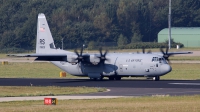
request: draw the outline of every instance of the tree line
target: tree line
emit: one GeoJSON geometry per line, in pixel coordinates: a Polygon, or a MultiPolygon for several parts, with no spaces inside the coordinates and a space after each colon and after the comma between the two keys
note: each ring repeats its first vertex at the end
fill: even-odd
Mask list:
{"type": "MultiPolygon", "coordinates": [[[[26,48],[35,49],[35,45],[37,30],[37,17],[40,12],[45,14],[51,31],[56,45],[57,47],[61,47],[61,40],[63,39],[65,49],[70,48],[76,48],[82,46],[83,44],[87,45],[91,45],[97,43],[108,43],[108,44],[112,42],[117,43],[117,47],[118,46],[131,43],[144,42],[157,42],[157,35],[159,31],[167,27],[168,27],[168,14],[169,0],[0,0],[0,49],[9,48],[26,48]]],[[[200,0],[172,0],[172,27],[200,27],[200,0]]]]}

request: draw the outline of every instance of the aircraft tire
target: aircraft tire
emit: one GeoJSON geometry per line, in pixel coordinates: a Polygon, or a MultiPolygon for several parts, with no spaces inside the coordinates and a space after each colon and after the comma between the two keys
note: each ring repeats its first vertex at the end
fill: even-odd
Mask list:
{"type": "Polygon", "coordinates": [[[103,80],[104,77],[102,76],[96,79],[99,80],[101,80],[99,81],[103,80]]]}
{"type": "Polygon", "coordinates": [[[153,78],[154,81],[159,81],[160,80],[160,76],[156,76],[154,77],[153,78]]]}
{"type": "Polygon", "coordinates": [[[90,80],[95,80],[93,81],[99,80],[99,81],[103,80],[104,77],[100,77],[98,78],[90,78],[90,80]]]}
{"type": "Polygon", "coordinates": [[[97,80],[97,78],[90,78],[90,80],[97,80]]]}
{"type": "Polygon", "coordinates": [[[120,76],[116,76],[115,79],[116,80],[121,80],[121,77],[120,76]]]}
{"type": "Polygon", "coordinates": [[[110,76],[109,79],[110,80],[114,80],[116,78],[114,76],[110,76]]]}

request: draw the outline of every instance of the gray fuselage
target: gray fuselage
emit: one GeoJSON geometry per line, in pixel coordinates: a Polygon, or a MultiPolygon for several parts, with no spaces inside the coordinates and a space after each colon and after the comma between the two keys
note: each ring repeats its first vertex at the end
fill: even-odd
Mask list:
{"type": "Polygon", "coordinates": [[[52,63],[66,72],[72,75],[79,76],[89,76],[90,78],[90,74],[99,74],[97,77],[101,75],[105,77],[108,77],[114,75],[118,75],[122,77],[133,76],[140,77],[144,76],[148,77],[161,76],[166,74],[171,71],[171,67],[170,66],[165,60],[162,56],[154,54],[137,54],[129,53],[131,54],[125,53],[109,53],[106,57],[110,60],[106,61],[105,60],[105,64],[102,64],[100,63],[96,65],[89,63],[80,62],[76,64],[68,63],[70,62],[60,61],[52,61],[52,63]]]}

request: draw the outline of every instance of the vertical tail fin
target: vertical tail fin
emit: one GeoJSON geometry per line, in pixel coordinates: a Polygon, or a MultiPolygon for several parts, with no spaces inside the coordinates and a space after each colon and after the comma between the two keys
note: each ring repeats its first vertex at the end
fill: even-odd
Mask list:
{"type": "Polygon", "coordinates": [[[36,47],[36,53],[40,53],[44,54],[52,52],[51,51],[56,49],[55,47],[53,38],[48,25],[45,15],[42,13],[41,12],[38,16],[37,31],[36,47]]]}

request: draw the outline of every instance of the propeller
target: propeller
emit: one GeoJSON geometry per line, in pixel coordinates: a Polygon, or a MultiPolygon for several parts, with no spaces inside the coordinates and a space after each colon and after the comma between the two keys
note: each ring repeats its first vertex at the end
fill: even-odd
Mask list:
{"type": "Polygon", "coordinates": [[[170,63],[169,57],[173,54],[168,54],[168,52],[169,48],[167,46],[166,49],[165,53],[162,47],[160,49],[161,53],[162,51],[163,56],[165,59],[166,60],[170,63]]]}
{"type": "Polygon", "coordinates": [[[149,49],[147,53],[150,54],[153,52],[150,50],[149,49]]]}
{"type": "Polygon", "coordinates": [[[82,56],[83,52],[83,46],[80,50],[80,52],[79,54],[76,48],[74,51],[77,56],[78,57],[74,59],[79,61],[78,62],[78,63],[83,60],[83,54],[82,56]]]}
{"type": "Polygon", "coordinates": [[[108,60],[106,57],[106,56],[108,52],[107,48],[103,54],[102,49],[100,46],[99,50],[100,54],[101,55],[96,57],[100,59],[100,61],[102,61],[105,62],[103,61],[108,60]]]}
{"type": "MultiPolygon", "coordinates": [[[[142,47],[142,53],[145,54],[145,49],[146,48],[142,47]]],[[[148,50],[147,53],[148,54],[152,53],[152,51],[150,50],[148,50]]],[[[137,53],[139,54],[138,50],[137,53]]]]}
{"type": "Polygon", "coordinates": [[[142,49],[143,54],[145,54],[145,48],[143,46],[142,49]]]}

